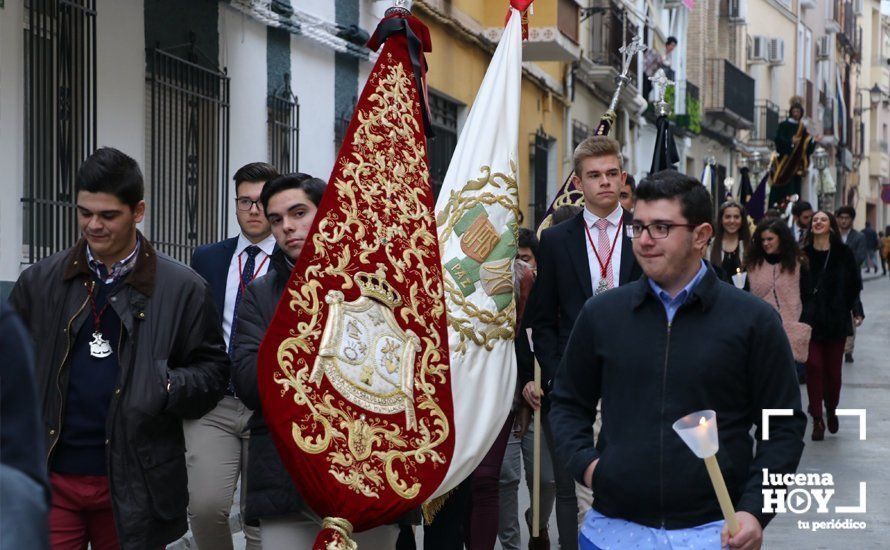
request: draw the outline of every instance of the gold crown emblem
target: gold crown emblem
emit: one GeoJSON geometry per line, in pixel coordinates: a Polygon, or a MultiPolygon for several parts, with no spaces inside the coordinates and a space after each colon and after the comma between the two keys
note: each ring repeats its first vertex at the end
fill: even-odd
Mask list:
{"type": "Polygon", "coordinates": [[[355,275],[354,280],[361,291],[362,295],[375,299],[392,309],[402,304],[401,299],[398,293],[386,279],[384,271],[381,269],[375,274],[371,274],[360,272],[355,275]]]}

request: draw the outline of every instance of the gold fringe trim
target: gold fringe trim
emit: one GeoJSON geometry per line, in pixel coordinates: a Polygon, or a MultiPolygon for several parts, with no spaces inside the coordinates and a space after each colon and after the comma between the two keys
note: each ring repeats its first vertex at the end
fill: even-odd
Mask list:
{"type": "Polygon", "coordinates": [[[441,511],[449,497],[454,492],[454,488],[447,493],[425,503],[421,507],[426,524],[432,524],[436,515],[441,511]]]}

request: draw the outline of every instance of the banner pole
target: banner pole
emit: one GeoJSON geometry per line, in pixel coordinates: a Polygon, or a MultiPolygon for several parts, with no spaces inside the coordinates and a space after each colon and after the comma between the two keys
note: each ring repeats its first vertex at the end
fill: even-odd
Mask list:
{"type": "MultiPolygon", "coordinates": [[[[538,537],[540,533],[540,506],[541,484],[541,417],[542,411],[540,407],[534,414],[533,455],[534,459],[533,466],[532,517],[532,537],[538,537]]],[[[536,394],[541,396],[541,368],[536,358],[535,360],[534,373],[534,385],[536,394]]]]}

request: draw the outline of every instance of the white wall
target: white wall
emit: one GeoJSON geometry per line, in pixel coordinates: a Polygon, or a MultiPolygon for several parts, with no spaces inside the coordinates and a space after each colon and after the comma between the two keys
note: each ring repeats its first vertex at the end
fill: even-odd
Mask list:
{"type": "Polygon", "coordinates": [[[23,76],[23,3],[19,0],[6,2],[4,10],[0,10],[0,164],[3,168],[4,177],[0,179],[0,243],[0,281],[13,281],[18,278],[22,257],[22,198],[24,175],[24,161],[23,118],[24,105],[23,76]]]}
{"type": "Polygon", "coordinates": [[[335,64],[335,56],[333,50],[323,48],[313,41],[301,36],[292,36],[291,48],[292,88],[299,100],[300,108],[299,170],[327,181],[331,173],[336,155],[334,139],[335,102],[334,98],[335,64]]]}
{"type": "Polygon", "coordinates": [[[143,0],[97,0],[97,147],[108,146],[114,147],[133,157],[145,171],[146,103],[144,23],[143,0]]]}
{"type": "MultiPolygon", "coordinates": [[[[266,26],[220,2],[220,65],[228,70],[230,81],[230,149],[228,183],[234,185],[231,178],[240,167],[251,162],[269,162],[267,122],[267,33],[266,26]]],[[[236,235],[238,230],[233,203],[228,206],[229,218],[228,223],[229,235],[236,235]]],[[[234,196],[233,187],[229,196],[234,196]]]]}

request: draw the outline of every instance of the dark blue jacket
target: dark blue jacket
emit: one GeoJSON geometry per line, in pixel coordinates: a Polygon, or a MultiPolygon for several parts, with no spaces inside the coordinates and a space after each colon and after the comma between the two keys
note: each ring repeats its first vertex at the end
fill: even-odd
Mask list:
{"type": "Polygon", "coordinates": [[[0,363],[0,462],[26,474],[47,488],[46,499],[49,504],[45,446],[34,377],[34,357],[33,342],[20,318],[9,304],[0,301],[0,355],[3,359],[0,363]]]}
{"type": "Polygon", "coordinates": [[[592,460],[599,459],[593,478],[594,508],[602,514],[653,527],[688,528],[723,518],[703,461],[695,456],[671,427],[676,420],[697,410],[716,410],[720,445],[717,457],[736,510],[752,513],[764,526],[770,518],[762,513],[761,470],[766,467],[772,474],[795,472],[802,452],[805,422],[791,349],[777,312],[763,301],[720,280],[710,268],[669,324],[665,309],[646,278],[595,297],[586,303],[571,334],[550,398],[552,403],[549,417],[559,457],[579,482],[592,460]],[[794,416],[772,416],[768,441],[760,440],[761,418],[763,409],[793,409],[794,416]],[[598,400],[602,398],[602,427],[595,447],[592,430],[598,400]],[[756,456],[750,429],[757,425],[756,456]]]}
{"type": "Polygon", "coordinates": [[[238,238],[234,237],[217,242],[200,246],[194,250],[190,264],[192,268],[207,281],[211,289],[221,325],[225,302],[227,281],[230,264],[238,242],[238,238]]]}

